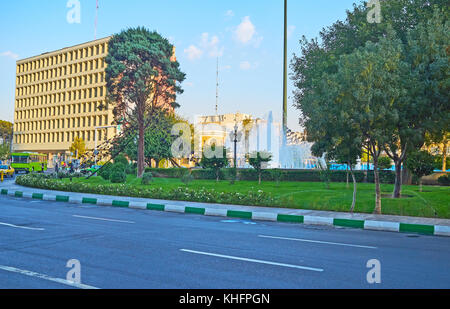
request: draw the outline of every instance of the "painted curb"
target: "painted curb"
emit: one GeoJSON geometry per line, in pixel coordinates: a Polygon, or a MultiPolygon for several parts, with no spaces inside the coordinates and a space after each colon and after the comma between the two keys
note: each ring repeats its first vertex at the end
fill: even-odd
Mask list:
{"type": "Polygon", "coordinates": [[[450,226],[428,225],[381,221],[346,219],[315,216],[304,216],[272,213],[241,211],[224,209],[195,207],[187,206],[155,204],[149,203],[106,199],[102,199],[83,197],[77,197],[62,195],[52,195],[36,192],[26,192],[1,189],[0,195],[22,198],[48,201],[67,202],[65,203],[116,207],[143,210],[147,210],[213,216],[265,221],[311,225],[320,225],[360,229],[378,231],[398,232],[407,233],[414,233],[426,235],[445,236],[450,237],[450,226]]]}

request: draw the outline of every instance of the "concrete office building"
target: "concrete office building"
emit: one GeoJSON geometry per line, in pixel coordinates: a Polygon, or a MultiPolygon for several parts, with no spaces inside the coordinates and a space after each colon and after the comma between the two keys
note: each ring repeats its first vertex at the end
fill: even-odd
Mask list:
{"type": "MultiPolygon", "coordinates": [[[[68,150],[76,136],[85,140],[88,151],[94,149],[96,127],[110,126],[113,121],[112,107],[106,104],[105,59],[107,55],[109,37],[97,40],[17,61],[16,72],[16,82],[14,128],[14,139],[13,152],[36,152],[48,154],[50,163],[55,156],[60,155],[64,159],[68,154],[68,150]]],[[[116,134],[116,127],[98,129],[98,144],[102,143],[116,134]]]]}

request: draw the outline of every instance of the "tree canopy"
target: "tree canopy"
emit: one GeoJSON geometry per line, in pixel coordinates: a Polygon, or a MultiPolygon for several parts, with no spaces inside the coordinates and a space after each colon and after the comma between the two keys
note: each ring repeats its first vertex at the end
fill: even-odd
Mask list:
{"type": "Polygon", "coordinates": [[[113,36],[109,43],[106,69],[107,93],[108,100],[115,103],[114,113],[117,123],[123,123],[125,127],[132,124],[136,124],[138,129],[138,148],[137,153],[138,177],[141,177],[144,171],[145,159],[145,128],[149,125],[153,109],[161,109],[172,113],[174,108],[179,106],[176,102],[176,96],[183,92],[180,84],[185,78],[185,74],[180,70],[180,66],[174,55],[174,46],[166,39],[156,32],[152,32],[142,27],[137,28],[131,28],[113,36]]]}

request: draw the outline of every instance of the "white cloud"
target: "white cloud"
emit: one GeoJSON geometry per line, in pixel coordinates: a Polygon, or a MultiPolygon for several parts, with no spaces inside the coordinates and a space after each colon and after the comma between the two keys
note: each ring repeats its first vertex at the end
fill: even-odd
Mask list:
{"type": "Polygon", "coordinates": [[[188,87],[193,87],[194,85],[194,83],[192,82],[185,82],[185,86],[188,87]]]}
{"type": "Polygon", "coordinates": [[[235,16],[234,12],[232,10],[228,10],[225,14],[225,15],[227,18],[231,18],[235,16]]]}
{"type": "Polygon", "coordinates": [[[256,28],[251,21],[249,16],[245,16],[240,25],[237,28],[235,32],[235,36],[238,41],[245,44],[252,40],[252,39],[256,32],[256,28]]]}
{"type": "Polygon", "coordinates": [[[198,47],[195,45],[191,45],[186,49],[184,51],[187,56],[190,60],[194,60],[202,58],[203,54],[207,54],[207,56],[212,58],[221,57],[224,51],[224,47],[219,47],[220,39],[215,35],[211,36],[206,32],[202,33],[200,41],[198,47]]]}
{"type": "Polygon", "coordinates": [[[242,21],[237,27],[234,32],[234,36],[235,40],[243,44],[249,44],[251,43],[255,48],[259,47],[263,39],[263,37],[262,36],[258,36],[255,25],[252,23],[249,16],[245,16],[242,21]]]}
{"type": "Polygon", "coordinates": [[[289,39],[290,38],[294,32],[296,28],[297,27],[292,25],[288,27],[287,35],[289,39]]]}
{"type": "Polygon", "coordinates": [[[5,51],[7,52],[0,53],[0,56],[5,57],[12,58],[10,59],[17,60],[19,57],[20,56],[10,51],[5,51]]]}
{"type": "Polygon", "coordinates": [[[200,44],[201,48],[207,52],[209,57],[214,57],[214,58],[222,56],[224,48],[223,47],[219,47],[219,43],[220,41],[218,37],[214,35],[215,36],[210,37],[208,33],[203,33],[201,37],[201,41],[200,44]]]}
{"type": "Polygon", "coordinates": [[[243,70],[249,70],[253,67],[252,66],[248,61],[244,61],[240,63],[240,69],[243,70]]]}
{"type": "Polygon", "coordinates": [[[191,45],[186,49],[185,48],[184,53],[187,54],[188,59],[190,60],[194,60],[199,59],[202,57],[203,53],[203,51],[195,46],[196,45],[191,45]]]}

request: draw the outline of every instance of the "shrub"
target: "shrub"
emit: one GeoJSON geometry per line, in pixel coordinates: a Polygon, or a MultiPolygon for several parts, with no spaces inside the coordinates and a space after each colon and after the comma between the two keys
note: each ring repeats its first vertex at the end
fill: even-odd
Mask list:
{"type": "Polygon", "coordinates": [[[234,168],[229,168],[222,170],[224,175],[223,175],[226,180],[230,181],[230,184],[234,184],[237,180],[237,169],[233,167],[234,168]]]}
{"type": "Polygon", "coordinates": [[[148,185],[153,181],[153,177],[152,173],[148,172],[147,172],[143,174],[141,182],[144,185],[148,185]]]}
{"type": "Polygon", "coordinates": [[[105,180],[110,180],[110,178],[112,171],[113,164],[109,163],[107,163],[102,167],[98,173],[98,175],[104,179],[105,180]]]}
{"type": "Polygon", "coordinates": [[[387,170],[391,168],[392,166],[392,162],[390,158],[388,157],[380,157],[378,160],[378,168],[381,170],[387,170]]]}
{"type": "Polygon", "coordinates": [[[195,189],[184,187],[165,189],[158,187],[137,188],[136,186],[124,184],[116,185],[102,185],[77,182],[69,183],[65,181],[51,179],[47,179],[31,175],[25,175],[16,177],[16,183],[20,185],[37,188],[70,192],[77,192],[134,197],[168,200],[178,200],[198,202],[245,205],[272,206],[279,206],[280,202],[269,193],[266,193],[261,190],[244,193],[232,192],[225,193],[211,189],[195,189]]]}
{"type": "Polygon", "coordinates": [[[271,175],[273,180],[276,182],[277,186],[279,186],[283,174],[281,170],[277,169],[272,169],[274,170],[270,170],[271,175]]]}
{"type": "Polygon", "coordinates": [[[449,174],[445,175],[444,175],[438,178],[438,181],[440,185],[445,186],[450,186],[450,178],[449,174]]]}
{"type": "Polygon", "coordinates": [[[124,166],[128,166],[129,164],[128,159],[123,155],[118,155],[118,156],[114,158],[114,164],[116,164],[120,163],[124,165],[124,166]]]}
{"type": "Polygon", "coordinates": [[[123,171],[117,170],[113,170],[110,176],[111,183],[125,183],[126,181],[127,174],[123,171]]]}
{"type": "Polygon", "coordinates": [[[185,184],[187,187],[194,179],[194,178],[191,173],[187,172],[189,173],[186,173],[182,176],[180,180],[181,180],[181,182],[185,184]]]}

